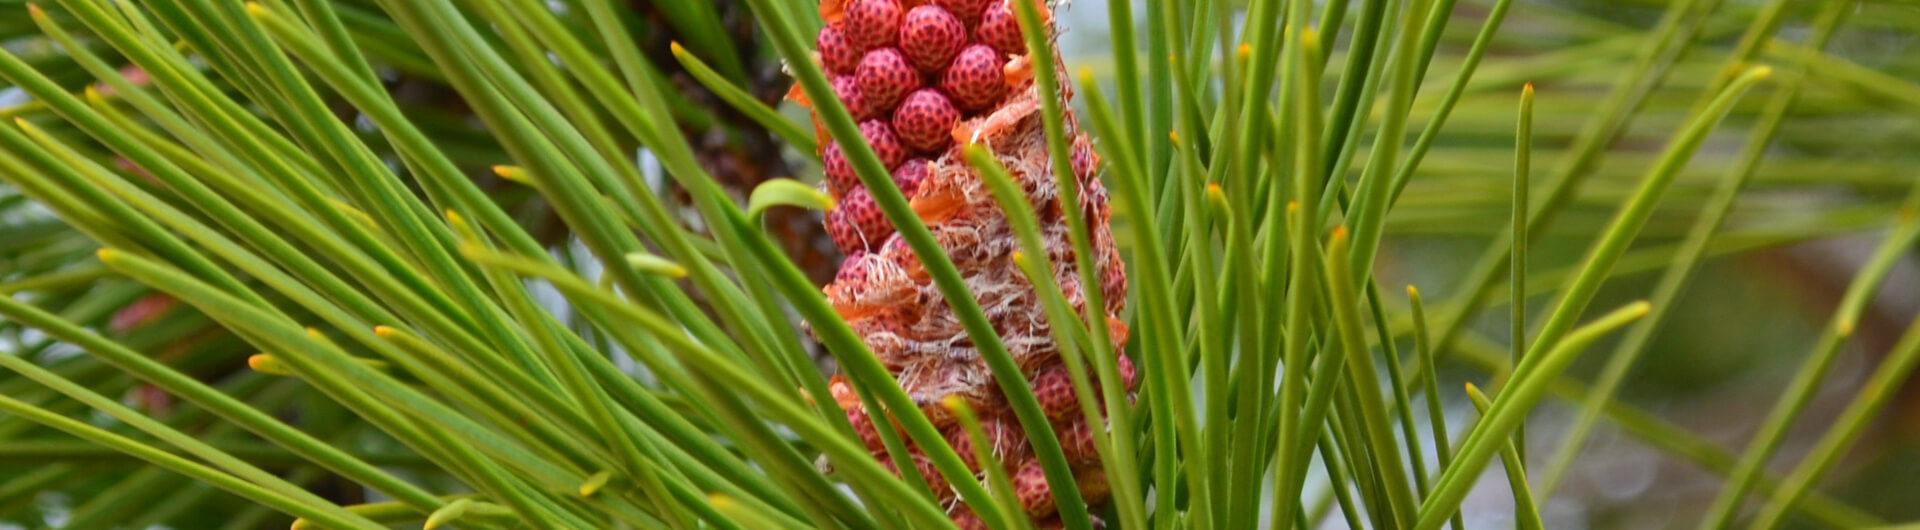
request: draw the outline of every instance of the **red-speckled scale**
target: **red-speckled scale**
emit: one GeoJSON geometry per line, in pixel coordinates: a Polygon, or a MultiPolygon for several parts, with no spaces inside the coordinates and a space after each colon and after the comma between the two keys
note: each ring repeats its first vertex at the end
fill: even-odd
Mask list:
{"type": "Polygon", "coordinates": [[[873,148],[885,167],[890,171],[900,165],[908,158],[909,154],[906,148],[890,125],[886,121],[876,119],[861,122],[859,125],[862,136],[873,148]]]}
{"type": "Polygon", "coordinates": [[[933,4],[941,7],[952,13],[963,22],[966,26],[971,27],[978,23],[980,15],[989,3],[1000,0],[933,0],[933,4]]]}
{"type": "Polygon", "coordinates": [[[857,78],[852,75],[841,75],[832,79],[830,84],[836,96],[846,107],[855,120],[864,120],[872,118],[874,114],[874,109],[858,86],[857,78]]]}
{"type": "Polygon", "coordinates": [[[823,170],[830,189],[836,196],[844,196],[860,185],[852,166],[841,147],[837,141],[830,141],[822,152],[822,158],[823,170]]]}
{"type": "Polygon", "coordinates": [[[1027,50],[1016,16],[1012,11],[1012,7],[1005,2],[995,1],[982,11],[980,21],[975,29],[975,39],[992,47],[1002,53],[1012,55],[1025,54],[1027,50]]]}
{"type": "Polygon", "coordinates": [[[849,0],[846,4],[844,22],[846,35],[850,41],[861,49],[866,50],[894,46],[904,11],[896,0],[849,0]]]}
{"type": "Polygon", "coordinates": [[[816,47],[824,66],[832,75],[851,75],[864,53],[864,49],[855,46],[844,34],[839,23],[823,28],[816,39],[816,47]]]}
{"type": "Polygon", "coordinates": [[[912,158],[903,163],[893,171],[892,175],[895,183],[904,195],[911,199],[916,193],[928,174],[930,162],[924,158],[912,158]]]}
{"type": "Polygon", "coordinates": [[[856,79],[858,86],[874,109],[892,109],[907,93],[921,86],[920,74],[897,48],[882,48],[869,51],[857,66],[856,79]]]}
{"type": "Polygon", "coordinates": [[[894,131],[906,145],[920,152],[935,152],[943,150],[952,143],[952,128],[959,122],[960,114],[951,101],[939,91],[934,89],[919,89],[908,95],[895,111],[892,122],[894,131]]]}
{"type": "Polygon", "coordinates": [[[843,253],[851,253],[857,250],[866,250],[884,242],[893,230],[865,187],[856,187],[837,202],[835,208],[827,214],[827,223],[829,234],[843,253]]]}
{"type": "Polygon", "coordinates": [[[974,44],[962,50],[940,78],[939,87],[963,110],[970,113],[977,112],[990,107],[1004,98],[1008,90],[1004,70],[1006,62],[1004,56],[989,46],[982,44],[974,44]]]}
{"type": "Polygon", "coordinates": [[[909,10],[902,22],[898,43],[899,47],[912,64],[924,72],[937,73],[946,66],[968,41],[967,29],[961,21],[945,9],[932,5],[923,5],[909,10]]]}

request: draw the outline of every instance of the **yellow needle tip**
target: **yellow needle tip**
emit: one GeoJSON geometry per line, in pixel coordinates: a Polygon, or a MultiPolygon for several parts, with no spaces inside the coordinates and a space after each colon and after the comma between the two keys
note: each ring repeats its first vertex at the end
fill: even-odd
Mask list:
{"type": "Polygon", "coordinates": [[[466,242],[458,245],[456,251],[464,257],[471,258],[484,254],[486,250],[485,247],[473,242],[466,242]]]}
{"type": "Polygon", "coordinates": [[[954,411],[962,410],[966,407],[966,403],[964,399],[957,395],[950,395],[942,400],[942,406],[949,410],[954,411]]]}
{"type": "Polygon", "coordinates": [[[583,484],[579,486],[577,491],[581,497],[592,497],[600,491],[608,484],[612,477],[612,471],[601,471],[590,476],[583,484]]]}
{"type": "Polygon", "coordinates": [[[497,165],[492,167],[493,172],[501,178],[510,181],[525,184],[531,183],[526,173],[521,167],[506,165],[497,165]]]}
{"type": "Polygon", "coordinates": [[[290,375],[293,373],[273,355],[263,353],[252,355],[247,359],[247,363],[250,369],[260,373],[272,375],[290,375]]]}

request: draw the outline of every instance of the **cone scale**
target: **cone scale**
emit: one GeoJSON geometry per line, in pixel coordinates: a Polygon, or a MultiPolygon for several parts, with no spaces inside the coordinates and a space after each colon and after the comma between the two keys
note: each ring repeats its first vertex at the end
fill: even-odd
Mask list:
{"type": "MultiPolygon", "coordinates": [[[[1097,176],[1098,158],[1070,109],[1065,120],[1073,164],[1064,175],[1052,171],[1035,85],[1008,0],[824,0],[820,11],[827,24],[817,42],[816,59],[837,76],[835,95],[860,107],[864,139],[878,145],[894,180],[959,270],[1035,392],[1075,470],[1079,489],[1090,505],[1102,501],[1109,491],[1091,439],[1107,427],[1086,425],[1037,294],[1010,258],[1020,249],[1016,237],[978,172],[963,162],[962,147],[984,145],[1008,170],[1036,211],[1057,284],[1083,318],[1110,326],[1116,353],[1128,335],[1120,317],[1126,298],[1126,276],[1108,225],[1111,209],[1097,176]],[[1092,263],[1099,268],[1104,307],[1087,308],[1062,208],[1080,208],[1092,230],[1092,263]],[[1071,178],[1081,191],[1079,204],[1063,205],[1054,178],[1071,178]]],[[[825,225],[846,258],[824,293],[915,402],[941,428],[980,480],[981,464],[971,457],[971,441],[940,403],[949,398],[963,399],[980,414],[994,453],[1012,479],[1023,510],[1043,527],[1059,525],[1050,487],[992,373],[918,259],[885,218],[815,118],[827,174],[821,186],[838,200],[825,225]]],[[[886,465],[893,464],[848,380],[835,375],[830,388],[869,450],[886,465]]],[[[929,465],[920,466],[961,528],[984,528],[929,465]]],[[[1124,354],[1116,359],[1128,392],[1134,390],[1134,369],[1124,354]]],[[[927,461],[909,442],[910,462],[927,461]]],[[[1062,75],[1064,98],[1072,97],[1062,75]]]]}

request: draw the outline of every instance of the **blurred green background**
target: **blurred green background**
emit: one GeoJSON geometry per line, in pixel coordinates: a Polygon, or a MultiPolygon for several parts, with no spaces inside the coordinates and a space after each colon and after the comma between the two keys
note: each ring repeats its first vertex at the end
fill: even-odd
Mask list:
{"type": "MultiPolygon", "coordinates": [[[[1833,36],[1750,185],[1736,203],[1710,254],[1617,396],[1738,454],[1808,354],[1849,282],[1882,237],[1898,203],[1920,176],[1920,3],[1859,1],[1833,36]]],[[[1395,210],[1377,271],[1383,289],[1416,284],[1428,300],[1447,300],[1508,217],[1514,106],[1521,83],[1536,84],[1535,179],[1548,175],[1633,59],[1634,48],[1656,25],[1670,3],[1639,0],[1524,0],[1516,3],[1473,81],[1395,210]]],[[[1764,2],[1728,0],[1716,7],[1691,45],[1647,96],[1566,212],[1532,253],[1531,312],[1537,322],[1567,268],[1577,263],[1620,199],[1641,179],[1764,2]]],[[[1548,529],[1692,528],[1722,486],[1720,478],[1601,421],[1555,495],[1540,506],[1548,529]]],[[[1748,97],[1687,166],[1630,254],[1592,307],[1612,307],[1647,295],[1717,181],[1734,162],[1775,82],[1748,97]]],[[[1920,516],[1920,387],[1911,381],[1824,483],[1823,489],[1859,508],[1896,522],[1920,516]]],[[[1779,473],[1797,463],[1920,309],[1920,249],[1908,249],[1863,314],[1862,324],[1773,461],[1779,473]]],[[[1411,143],[1455,71],[1490,2],[1461,1],[1424,87],[1406,140],[1411,143]]],[[[1060,44],[1069,62],[1107,73],[1106,0],[1075,0],[1060,14],[1067,31],[1060,44]]],[[[1579,410],[1573,401],[1550,400],[1529,420],[1528,455],[1535,478],[1579,410]]],[[[1469,528],[1511,528],[1512,500],[1499,469],[1492,467],[1463,508],[1469,528]]],[[[1822,1],[1790,2],[1779,40],[1765,56],[1777,64],[1800,51],[1784,47],[1806,37],[1822,1]]],[[[1455,364],[1440,371],[1451,426],[1476,416],[1459,388],[1461,381],[1488,382],[1484,371],[1455,364]]],[[[1471,329],[1504,354],[1508,326],[1503,282],[1471,329]]],[[[1590,382],[1619,338],[1611,337],[1592,347],[1568,376],[1590,382]]],[[[1338,516],[1324,527],[1345,527],[1338,516]]]]}

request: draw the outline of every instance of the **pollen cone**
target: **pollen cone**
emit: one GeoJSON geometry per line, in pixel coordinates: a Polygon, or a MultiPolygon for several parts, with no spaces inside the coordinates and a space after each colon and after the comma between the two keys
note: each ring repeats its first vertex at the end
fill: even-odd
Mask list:
{"type": "MultiPolygon", "coordinates": [[[[1035,1],[1044,16],[1049,10],[1035,0],[824,0],[820,10],[828,24],[817,37],[815,58],[831,77],[833,88],[944,251],[952,258],[1036,393],[1075,469],[1079,488],[1090,504],[1103,500],[1109,491],[1091,439],[1107,427],[1090,428],[1083,418],[1038,297],[1010,258],[1020,248],[1005,216],[977,172],[964,163],[961,147],[982,144],[1008,169],[1036,209],[1056,281],[1082,317],[1110,326],[1116,352],[1128,333],[1119,316],[1126,299],[1125,270],[1110,233],[1108,197],[1096,176],[1100,161],[1073,114],[1065,116],[1073,167],[1052,168],[1026,48],[1009,1],[1035,1]],[[1089,224],[1105,307],[1088,308],[1077,273],[1063,208],[1078,208],[1089,224]],[[1080,191],[1079,204],[1061,204],[1055,178],[1071,178],[1080,191]]],[[[996,456],[1013,479],[1024,510],[1043,527],[1059,524],[1050,488],[992,374],[942,296],[856,176],[839,145],[817,127],[827,177],[822,185],[838,200],[825,225],[846,258],[825,293],[914,400],[939,425],[977,474],[969,439],[940,404],[952,395],[968,401],[980,415],[996,456]]],[[[892,465],[875,428],[844,378],[834,377],[832,392],[875,457],[892,465]]],[[[910,450],[944,502],[955,495],[916,447],[910,450]]],[[[958,502],[947,502],[961,528],[985,527],[958,502]]],[[[1135,380],[1132,364],[1123,355],[1116,359],[1129,393],[1135,380]]]]}

